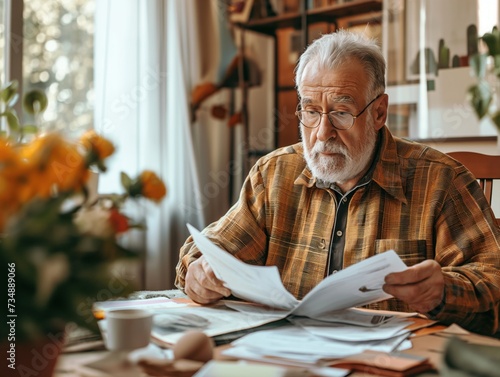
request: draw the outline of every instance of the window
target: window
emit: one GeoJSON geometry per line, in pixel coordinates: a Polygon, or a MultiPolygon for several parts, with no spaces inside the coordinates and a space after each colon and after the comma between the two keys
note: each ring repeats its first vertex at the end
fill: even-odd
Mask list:
{"type": "Polygon", "coordinates": [[[387,75],[387,91],[389,98],[388,126],[394,134],[424,141],[437,140],[449,142],[464,139],[487,140],[497,135],[497,130],[489,119],[478,120],[467,98],[468,88],[477,82],[469,66],[469,58],[482,48],[482,42],[478,42],[478,38],[498,24],[499,0],[442,0],[438,1],[424,0],[415,1],[393,0],[384,0],[386,37],[387,75]],[[454,17],[444,17],[451,12],[454,17]]]}
{"type": "MultiPolygon", "coordinates": [[[[0,55],[4,62],[8,57],[4,50],[5,26],[22,23],[22,54],[11,54],[10,59],[18,60],[13,64],[22,64],[22,74],[11,73],[7,78],[4,69],[0,72],[2,83],[8,80],[16,79],[21,83],[23,92],[33,89],[40,89],[48,95],[49,106],[39,123],[46,128],[64,129],[72,133],[77,134],[93,126],[93,99],[94,95],[93,74],[93,48],[95,0],[24,0],[24,8],[22,12],[10,12],[10,20],[3,21],[1,30],[0,55]]],[[[0,6],[2,13],[17,0],[0,0],[0,6]]],[[[22,114],[24,123],[34,121],[26,114],[22,114]]],[[[12,39],[15,44],[15,33],[12,39]]]]}
{"type": "MultiPolygon", "coordinates": [[[[5,4],[4,0],[0,0],[0,21],[2,22],[0,25],[0,57],[4,62],[5,50],[6,43],[5,40],[5,32],[4,34],[5,27],[4,22],[1,20],[4,20],[5,10],[5,4]]],[[[0,82],[3,83],[5,82],[5,66],[4,64],[0,64],[0,82]]]]}

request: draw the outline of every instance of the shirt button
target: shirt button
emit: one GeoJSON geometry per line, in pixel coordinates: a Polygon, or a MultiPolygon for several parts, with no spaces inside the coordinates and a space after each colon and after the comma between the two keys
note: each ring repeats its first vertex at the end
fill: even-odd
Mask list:
{"type": "Polygon", "coordinates": [[[321,239],[319,247],[321,249],[325,249],[326,247],[326,241],[323,239],[321,239]]]}
{"type": "Polygon", "coordinates": [[[337,236],[340,237],[344,234],[343,233],[341,230],[338,230],[336,233],[337,236]]]}
{"type": "Polygon", "coordinates": [[[347,198],[345,196],[342,200],[342,202],[346,203],[347,202],[347,198]]]}

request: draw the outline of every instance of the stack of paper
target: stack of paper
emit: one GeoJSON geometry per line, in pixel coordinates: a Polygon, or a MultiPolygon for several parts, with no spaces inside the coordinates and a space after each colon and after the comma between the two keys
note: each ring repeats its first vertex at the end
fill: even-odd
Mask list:
{"type": "Polygon", "coordinates": [[[244,263],[217,246],[188,223],[188,228],[197,246],[210,265],[218,279],[224,282],[226,287],[230,289],[233,295],[242,299],[275,308],[289,310],[283,317],[293,314],[315,318],[321,317],[330,312],[371,303],[393,297],[382,290],[385,276],[390,273],[404,271],[407,267],[394,250],[390,250],[367,259],[327,277],[304,297],[300,302],[284,288],[278,270],[276,266],[255,266],[244,263]]]}
{"type": "MultiPolygon", "coordinates": [[[[326,278],[305,296],[301,302],[297,300],[284,288],[276,266],[255,266],[244,263],[215,245],[197,230],[188,224],[189,229],[196,244],[212,268],[215,274],[235,296],[261,305],[250,305],[246,303],[226,302],[226,306],[245,314],[271,320],[286,318],[291,322],[290,326],[252,333],[233,342],[234,347],[225,352],[233,356],[250,359],[260,359],[268,357],[308,364],[316,364],[326,360],[340,358],[369,350],[388,352],[409,345],[405,341],[409,335],[410,331],[404,328],[411,323],[402,318],[392,315],[380,315],[372,313],[366,313],[352,308],[392,297],[382,290],[385,276],[390,273],[404,271],[407,267],[393,250],[376,255],[326,278]]],[[[247,327],[251,327],[250,319],[247,327]]]]}
{"type": "Polygon", "coordinates": [[[225,351],[224,354],[240,358],[260,361],[279,360],[284,364],[298,364],[321,365],[328,364],[329,360],[343,358],[369,350],[373,351],[386,352],[410,348],[411,344],[407,339],[411,332],[405,328],[412,322],[395,317],[384,323],[371,326],[350,325],[343,323],[324,322],[302,317],[288,318],[292,325],[271,330],[256,332],[245,336],[233,342],[233,347],[225,351]]]}

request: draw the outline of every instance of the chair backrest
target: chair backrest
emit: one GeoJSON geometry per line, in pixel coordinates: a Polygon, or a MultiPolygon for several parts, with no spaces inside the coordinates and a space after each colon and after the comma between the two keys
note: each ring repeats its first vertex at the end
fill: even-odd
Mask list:
{"type": "MultiPolygon", "coordinates": [[[[461,163],[469,169],[479,182],[485,193],[486,198],[491,205],[493,193],[493,180],[500,180],[500,155],[487,155],[475,152],[448,152],[447,154],[461,163]]],[[[500,220],[498,217],[497,222],[500,226],[500,220]]]]}

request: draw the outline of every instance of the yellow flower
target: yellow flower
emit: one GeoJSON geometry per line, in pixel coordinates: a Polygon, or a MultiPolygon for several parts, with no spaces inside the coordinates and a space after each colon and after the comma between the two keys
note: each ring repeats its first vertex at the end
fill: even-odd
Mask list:
{"type": "MultiPolygon", "coordinates": [[[[68,139],[63,134],[52,132],[42,134],[33,126],[27,126],[22,133],[21,125],[11,106],[15,101],[15,83],[0,89],[1,116],[7,118],[7,136],[0,139],[0,231],[2,238],[0,245],[0,261],[16,279],[17,297],[22,297],[26,304],[17,326],[16,338],[26,341],[35,340],[47,334],[58,332],[69,322],[77,322],[96,330],[95,321],[82,321],[86,309],[91,316],[91,303],[99,296],[106,284],[114,278],[112,264],[118,258],[136,255],[127,249],[118,236],[132,228],[141,228],[142,224],[136,223],[122,212],[128,199],[141,200],[143,195],[158,202],[165,194],[166,190],[160,179],[152,172],[145,172],[142,178],[138,177],[133,181],[122,172],[122,185],[127,189],[135,188],[134,195],[129,191],[119,194],[90,193],[85,184],[90,176],[89,168],[97,167],[101,172],[105,171],[104,160],[114,152],[113,144],[90,130],[78,140],[68,139]]],[[[111,296],[126,295],[133,289],[130,280],[111,296]]],[[[41,103],[41,92],[32,98],[41,103]]],[[[7,332],[0,329],[0,337],[6,338],[7,332]]]]}
{"type": "Polygon", "coordinates": [[[10,180],[18,174],[19,166],[21,162],[19,157],[12,146],[4,139],[0,139],[0,198],[5,194],[5,189],[9,189],[12,185],[8,184],[10,180]],[[3,179],[7,184],[4,188],[2,185],[3,179]]]}
{"type": "Polygon", "coordinates": [[[167,191],[164,183],[154,172],[149,170],[144,170],[139,177],[139,180],[141,184],[141,192],[143,196],[155,202],[159,202],[165,196],[167,191]]]}
{"type": "Polygon", "coordinates": [[[30,143],[21,147],[21,154],[27,161],[29,169],[26,175],[28,179],[28,185],[36,190],[38,195],[42,197],[49,197],[55,188],[63,192],[72,191],[81,191],[89,176],[88,170],[83,157],[78,150],[76,144],[70,143],[65,140],[59,135],[54,133],[43,136],[37,138],[30,143]]]}
{"type": "Polygon", "coordinates": [[[93,130],[89,130],[81,136],[80,141],[91,153],[94,153],[97,159],[101,161],[114,153],[115,149],[114,145],[108,140],[99,135],[93,130]]]}
{"type": "Polygon", "coordinates": [[[23,162],[20,155],[17,152],[16,147],[12,146],[6,139],[0,138],[0,170],[1,174],[7,177],[12,177],[18,175],[19,167],[23,162]]]}
{"type": "MultiPolygon", "coordinates": [[[[24,194],[24,184],[27,178],[26,171],[27,167],[26,163],[22,160],[15,147],[11,146],[8,141],[4,139],[0,139],[0,206],[2,209],[2,216],[4,220],[9,216],[17,211],[22,203],[22,197],[24,194]]],[[[0,221],[0,229],[3,229],[4,221],[0,221]]]]}

